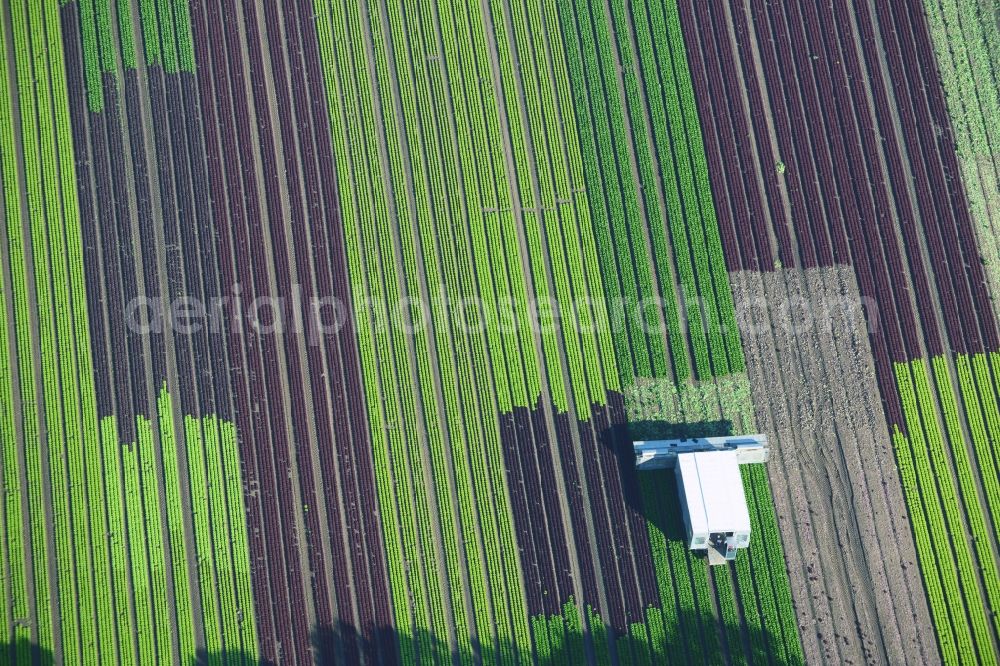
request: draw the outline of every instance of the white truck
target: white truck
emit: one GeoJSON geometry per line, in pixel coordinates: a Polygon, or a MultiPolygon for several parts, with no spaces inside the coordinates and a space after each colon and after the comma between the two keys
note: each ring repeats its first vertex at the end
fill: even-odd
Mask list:
{"type": "Polygon", "coordinates": [[[724,564],[735,558],[737,549],[749,547],[751,532],[750,518],[739,468],[741,464],[766,463],[769,456],[769,448],[766,436],[758,435],[633,442],[637,468],[641,471],[657,469],[674,469],[685,527],[688,547],[693,550],[707,550],[710,565],[724,564]]]}

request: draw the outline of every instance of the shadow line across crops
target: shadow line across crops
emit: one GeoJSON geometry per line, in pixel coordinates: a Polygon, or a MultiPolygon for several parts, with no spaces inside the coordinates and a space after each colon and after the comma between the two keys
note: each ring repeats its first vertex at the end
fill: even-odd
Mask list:
{"type": "MultiPolygon", "coordinates": [[[[653,655],[644,649],[641,655],[632,653],[628,645],[616,640],[615,656],[610,655],[610,645],[596,645],[592,638],[579,634],[567,637],[558,650],[553,650],[547,658],[540,658],[536,655],[520,652],[513,646],[501,646],[501,651],[515,656],[518,664],[577,664],[581,666],[585,664],[660,664],[678,660],[678,656],[686,654],[690,641],[682,629],[671,633],[676,638],[660,646],[653,655]]],[[[330,666],[352,663],[333,651],[332,647],[358,641],[361,654],[375,654],[381,649],[382,659],[372,662],[386,666],[399,663],[398,654],[391,646],[397,646],[400,640],[418,640],[428,646],[432,654],[446,655],[450,652],[446,641],[429,634],[401,636],[394,628],[384,627],[374,631],[372,640],[362,637],[352,626],[342,623],[337,627],[315,628],[312,638],[316,663],[322,666],[330,666]]],[[[680,627],[717,626],[725,633],[731,628],[716,624],[716,618],[696,618],[696,614],[680,611],[679,615],[680,627]]],[[[721,654],[703,656],[695,663],[747,663],[743,654],[731,656],[720,636],[721,654]],[[704,662],[706,656],[710,661],[704,662]]],[[[747,645],[756,642],[773,645],[774,639],[764,630],[758,632],[744,628],[743,642],[747,645]]],[[[776,655],[767,655],[767,662],[776,666],[796,666],[776,655]]],[[[478,654],[471,659],[472,663],[482,663],[478,654]]],[[[479,651],[479,645],[473,641],[473,649],[479,651]]],[[[466,663],[464,654],[461,663],[466,663]]]]}
{"type": "MultiPolygon", "coordinates": [[[[360,635],[355,628],[343,622],[336,627],[315,628],[311,639],[314,652],[315,663],[321,666],[346,665],[357,663],[345,658],[340,646],[352,643],[358,645],[362,655],[382,655],[369,663],[387,666],[400,663],[396,646],[403,637],[392,627],[381,627],[372,634],[375,638],[367,639],[360,635]]],[[[568,638],[562,649],[547,659],[536,660],[532,654],[516,654],[520,663],[560,664],[569,659],[578,664],[647,663],[648,655],[640,656],[625,652],[619,645],[616,661],[609,659],[607,648],[598,647],[581,635],[568,638]]],[[[0,664],[15,664],[19,666],[54,666],[55,662],[52,652],[26,640],[0,644],[0,664]]],[[[233,652],[211,653],[199,648],[194,658],[189,661],[190,666],[208,666],[216,664],[242,664],[246,666],[276,666],[273,662],[266,660],[255,660],[247,654],[233,652]]],[[[684,653],[686,640],[682,634],[678,634],[678,641],[662,646],[653,657],[653,663],[665,663],[660,659],[670,659],[684,653]]],[[[421,635],[420,641],[431,646],[433,654],[449,654],[447,643],[432,635],[421,635]]],[[[681,626],[697,626],[696,618],[682,618],[681,626]]],[[[786,666],[786,662],[770,655],[770,663],[780,666],[786,666]]],[[[724,654],[724,663],[735,663],[729,654],[724,654]]],[[[513,647],[507,647],[508,654],[515,654],[513,647]]],[[[419,637],[407,636],[405,640],[413,640],[419,637]]],[[[474,644],[474,650],[480,647],[474,644]]]]}

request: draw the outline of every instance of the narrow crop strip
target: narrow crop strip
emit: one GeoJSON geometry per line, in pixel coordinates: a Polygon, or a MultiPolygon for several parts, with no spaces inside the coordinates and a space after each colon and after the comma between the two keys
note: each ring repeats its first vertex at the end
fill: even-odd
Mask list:
{"type": "MultiPolygon", "coordinates": [[[[188,421],[215,434],[205,439],[186,438],[164,386],[150,418],[137,418],[135,443],[122,445],[115,416],[98,417],[86,295],[87,272],[84,263],[58,3],[16,1],[0,7],[0,51],[14,53],[0,78],[0,154],[4,268],[0,304],[0,398],[6,406],[0,418],[0,476],[3,493],[0,521],[4,528],[3,576],[11,596],[0,615],[4,652],[0,661],[25,662],[30,642],[67,663],[92,663],[97,654],[127,664],[196,659],[195,635],[205,618],[193,616],[195,594],[200,599],[216,598],[228,614],[220,648],[255,656],[257,651],[242,482],[235,426],[212,415],[188,421]],[[190,585],[189,572],[216,553],[225,560],[197,585],[190,585]],[[184,540],[185,525],[210,520],[206,543],[190,544],[184,540]],[[192,477],[185,466],[190,454],[203,454],[205,473],[192,477]],[[197,492],[208,493],[208,503],[185,511],[183,507],[197,492]]],[[[93,12],[94,34],[108,40],[114,14],[107,4],[83,1],[93,12]]]]}
{"type": "Polygon", "coordinates": [[[996,611],[1000,602],[1000,570],[991,543],[995,540],[997,520],[997,469],[988,438],[997,436],[997,354],[941,356],[894,365],[906,423],[897,425],[893,438],[924,581],[943,659],[948,663],[995,660],[994,644],[1000,628],[996,611]],[[948,538],[952,535],[970,533],[971,539],[948,538]]]}
{"type": "Polygon", "coordinates": [[[84,76],[88,106],[91,112],[99,113],[105,110],[105,95],[104,88],[106,77],[117,78],[123,71],[138,68],[139,62],[136,44],[141,44],[140,51],[145,66],[158,66],[168,73],[194,72],[195,62],[189,0],[59,0],[60,5],[77,3],[79,9],[81,38],[83,46],[84,76]],[[133,24],[133,18],[137,13],[139,20],[138,24],[133,24]]]}

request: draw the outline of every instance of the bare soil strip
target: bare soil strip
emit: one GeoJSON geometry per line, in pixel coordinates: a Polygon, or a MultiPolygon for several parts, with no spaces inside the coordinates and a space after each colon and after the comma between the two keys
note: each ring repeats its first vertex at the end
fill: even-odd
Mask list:
{"type": "Polygon", "coordinates": [[[874,375],[874,365],[860,308],[856,283],[849,268],[783,270],[771,274],[733,273],[732,280],[751,386],[771,388],[752,393],[759,427],[772,436],[772,460],[767,466],[775,491],[775,501],[807,663],[924,663],[937,659],[934,634],[923,590],[899,480],[874,375]]]}

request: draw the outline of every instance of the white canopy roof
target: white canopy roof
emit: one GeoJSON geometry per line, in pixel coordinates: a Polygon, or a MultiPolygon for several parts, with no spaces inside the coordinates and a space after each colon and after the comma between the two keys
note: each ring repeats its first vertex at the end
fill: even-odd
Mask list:
{"type": "Polygon", "coordinates": [[[750,533],[750,518],[735,449],[678,454],[678,472],[682,478],[684,498],[687,506],[692,534],[706,534],[723,532],[750,533]]]}

